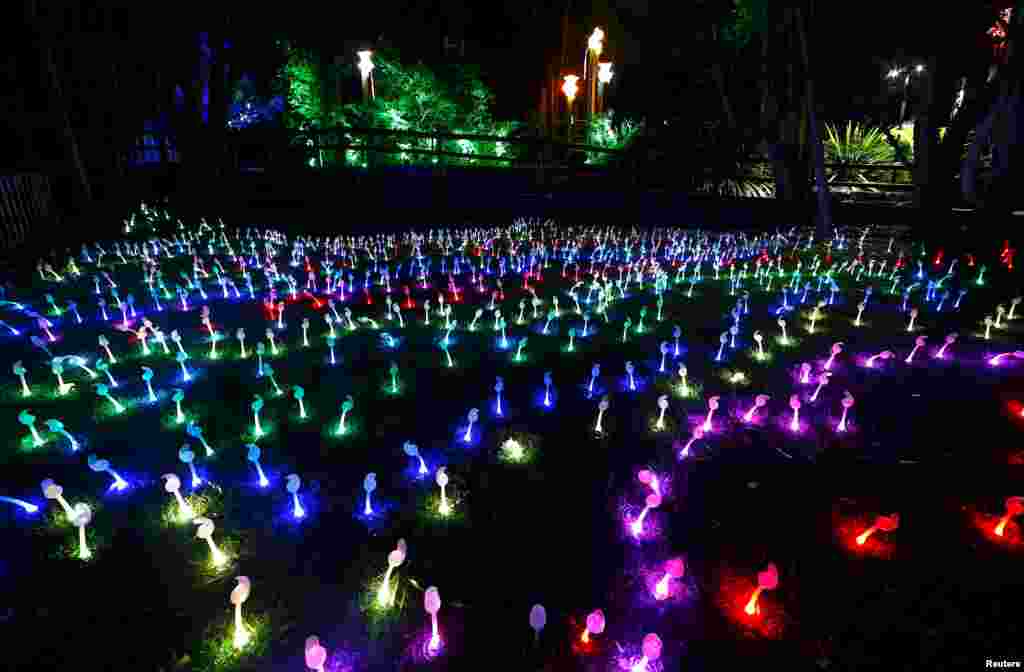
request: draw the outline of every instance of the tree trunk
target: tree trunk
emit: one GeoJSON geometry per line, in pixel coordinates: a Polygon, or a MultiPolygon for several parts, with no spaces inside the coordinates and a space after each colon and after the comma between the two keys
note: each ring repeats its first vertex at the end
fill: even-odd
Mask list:
{"type": "Polygon", "coordinates": [[[818,215],[817,237],[823,240],[829,237],[833,227],[831,209],[831,197],[825,173],[822,135],[818,125],[813,83],[814,79],[811,65],[808,41],[807,21],[802,11],[798,7],[795,11],[795,22],[800,44],[800,51],[806,79],[806,102],[808,111],[815,179],[817,189],[818,215]]]}
{"type": "Polygon", "coordinates": [[[1008,31],[1007,62],[1001,69],[999,102],[994,113],[992,132],[993,152],[993,168],[991,198],[986,199],[986,210],[994,216],[996,226],[1010,228],[1009,216],[1015,202],[1019,201],[1021,163],[1019,141],[1022,132],[1021,125],[1022,119],[1020,111],[1024,70],[1024,51],[1020,45],[1024,36],[1024,3],[1017,2],[1008,31]]]}
{"type": "Polygon", "coordinates": [[[964,160],[961,167],[961,188],[964,199],[969,203],[977,204],[977,171],[982,151],[990,143],[992,124],[996,110],[992,110],[976,125],[974,138],[968,148],[967,156],[964,160]]]}
{"type": "Polygon", "coordinates": [[[46,44],[44,48],[47,67],[49,72],[51,88],[56,106],[60,111],[64,137],[70,151],[72,162],[78,175],[83,194],[86,202],[92,202],[92,189],[87,171],[79,150],[79,144],[74,130],[72,126],[67,101],[64,97],[52,41],[47,35],[42,38],[46,44]]]}

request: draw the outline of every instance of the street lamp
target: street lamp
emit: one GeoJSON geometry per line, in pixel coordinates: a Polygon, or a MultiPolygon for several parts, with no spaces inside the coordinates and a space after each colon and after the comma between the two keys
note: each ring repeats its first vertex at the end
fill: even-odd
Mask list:
{"type": "Polygon", "coordinates": [[[364,101],[374,99],[374,90],[372,78],[372,72],[375,67],[371,59],[373,53],[372,50],[361,50],[357,52],[358,61],[357,66],[361,75],[361,83],[364,101]]]}
{"type": "Polygon", "coordinates": [[[563,93],[566,97],[569,116],[570,127],[574,125],[573,104],[578,92],[578,87],[577,83],[580,77],[573,75],[567,75],[563,77],[564,82],[561,88],[563,93]]]}
{"type": "Polygon", "coordinates": [[[597,98],[598,102],[595,108],[597,112],[601,112],[604,104],[606,86],[611,82],[614,74],[612,69],[613,65],[611,62],[602,62],[598,64],[598,72],[597,76],[598,82],[598,94],[597,98]]]}

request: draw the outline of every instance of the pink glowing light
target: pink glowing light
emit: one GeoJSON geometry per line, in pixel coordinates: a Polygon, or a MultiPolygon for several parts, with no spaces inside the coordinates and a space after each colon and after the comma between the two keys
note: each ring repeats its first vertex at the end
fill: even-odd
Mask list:
{"type": "Polygon", "coordinates": [[[581,643],[586,644],[590,643],[590,636],[603,633],[605,626],[605,617],[602,610],[598,609],[590,613],[586,619],[586,625],[580,639],[581,643]]]}
{"type": "Polygon", "coordinates": [[[743,422],[748,423],[752,422],[755,414],[757,410],[765,406],[770,399],[770,397],[766,395],[759,395],[755,397],[754,404],[743,416],[743,422]]]}
{"type": "Polygon", "coordinates": [[[812,366],[808,363],[803,363],[800,367],[800,377],[799,379],[801,384],[810,384],[811,382],[810,375],[812,366]]]}
{"type": "Polygon", "coordinates": [[[842,415],[836,429],[837,432],[847,432],[847,418],[849,410],[854,404],[854,397],[847,391],[845,391],[843,400],[841,402],[843,409],[842,415]]]}
{"type": "Polygon", "coordinates": [[[925,346],[927,338],[926,336],[920,336],[915,339],[915,344],[905,360],[905,363],[910,364],[917,351],[925,346]]]}
{"type": "Polygon", "coordinates": [[[643,532],[644,521],[649,511],[660,506],[662,500],[660,495],[652,493],[648,495],[645,501],[645,506],[638,517],[633,520],[630,524],[630,530],[634,538],[639,539],[643,532]]]}
{"type": "Polygon", "coordinates": [[[306,639],[305,646],[305,661],[307,668],[316,672],[324,672],[327,655],[326,649],[320,645],[319,639],[315,636],[311,636],[306,639]]]}
{"type": "Polygon", "coordinates": [[[890,351],[884,351],[874,355],[868,357],[865,362],[865,366],[868,368],[874,368],[874,364],[875,360],[880,359],[886,360],[894,357],[894,353],[890,351]]]}
{"type": "Polygon", "coordinates": [[[665,567],[665,571],[662,577],[655,586],[654,595],[657,600],[664,600],[670,595],[670,582],[672,578],[679,579],[684,575],[685,569],[685,564],[682,558],[675,558],[666,562],[665,567]]]}
{"type": "Polygon", "coordinates": [[[770,563],[766,568],[757,574],[758,584],[744,607],[744,613],[750,616],[755,616],[760,613],[759,598],[761,593],[765,590],[772,590],[776,588],[778,584],[778,570],[774,563],[770,563]]]}
{"type": "MultiPolygon", "coordinates": [[[[684,459],[689,456],[689,452],[691,447],[694,442],[703,438],[704,434],[703,428],[700,425],[694,428],[691,437],[679,454],[679,459],[684,459]]],[[[1021,415],[1024,415],[1023,411],[1021,415]]]]}
{"type": "Polygon", "coordinates": [[[642,657],[630,668],[630,672],[648,672],[649,668],[647,664],[655,662],[660,658],[662,650],[662,642],[656,634],[652,633],[645,636],[642,645],[642,657]]]}
{"type": "Polygon", "coordinates": [[[956,333],[951,333],[945,337],[944,343],[939,349],[936,353],[936,358],[941,359],[945,359],[945,351],[950,345],[956,341],[958,334],[956,333]]]}
{"type": "Polygon", "coordinates": [[[836,357],[842,352],[843,342],[836,342],[832,347],[830,356],[824,366],[825,371],[830,371],[834,362],[836,357]]]}
{"type": "Polygon", "coordinates": [[[638,480],[642,483],[649,486],[655,494],[661,496],[660,484],[656,473],[650,470],[644,469],[638,473],[638,480]]]}
{"type": "Polygon", "coordinates": [[[789,404],[793,412],[792,420],[789,425],[790,430],[797,433],[800,429],[799,418],[799,411],[801,407],[801,403],[798,395],[792,395],[789,404]]]}
{"type": "Polygon", "coordinates": [[[713,414],[719,407],[719,396],[714,396],[708,399],[708,412],[702,427],[703,433],[709,433],[713,430],[712,420],[713,414]]]}
{"type": "Polygon", "coordinates": [[[998,354],[989,359],[988,362],[990,366],[999,366],[1004,358],[1011,357],[1019,358],[1024,358],[1024,351],[1015,351],[998,354]]]}

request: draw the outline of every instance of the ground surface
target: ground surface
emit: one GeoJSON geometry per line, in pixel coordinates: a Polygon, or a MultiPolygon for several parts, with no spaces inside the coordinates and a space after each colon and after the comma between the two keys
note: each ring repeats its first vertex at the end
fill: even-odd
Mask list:
{"type": "MultiPolygon", "coordinates": [[[[866,285],[839,273],[840,290],[811,335],[807,320],[813,301],[830,298],[827,289],[783,314],[799,344],[777,345],[778,282],[770,293],[748,278],[750,313],[742,318],[736,348],[726,347],[722,362],[713,361],[733,305],[725,270],[716,283],[710,261],[690,297],[671,265],[662,321],[658,321],[652,275],[610,305],[607,323],[596,316],[568,353],[568,329],[582,330],[554,257],[540,280],[529,282],[545,302],[558,295],[562,316],[542,335],[543,319],[514,324],[522,291],[522,275],[508,274],[503,305],[512,347],[504,351],[487,310],[473,333],[464,328],[489,298],[467,288],[469,275],[455,279],[464,290],[453,311],[452,368],[437,345],[443,318],[423,326],[423,299],[435,305],[447,279],[435,273],[428,291],[405,277],[410,246],[398,247],[405,262],[394,300],[408,284],[417,309],[403,310],[406,327],[384,321],[382,288],[337,304],[381,323],[338,329],[337,364],[331,366],[322,292],[287,299],[282,330],[259,301],[247,301],[245,286],[225,250],[216,253],[242,290],[243,300],[223,299],[211,271],[205,286],[221,357],[210,359],[199,294],[190,292],[188,311],[167,298],[155,313],[136,258],[105,255],[123,296],[133,292],[137,308],[168,334],[176,328],[190,359],[192,381],[150,340],[150,357],[121,321],[108,292],[110,322],[101,321],[92,291],[92,265],[74,285],[38,281],[8,290],[8,297],[49,314],[42,294],[77,300],[85,323],[50,315],[57,341],[46,345],[54,355],[82,354],[94,366],[103,333],[119,361],[109,369],[121,385],[110,392],[129,407],[122,415],[96,394],[88,375],[68,364],[62,376],[77,386],[66,397],[55,394],[47,355],[27,341],[41,333],[24,312],[7,305],[0,318],[23,333],[3,332],[3,368],[25,367],[33,396],[24,399],[12,374],[3,390],[0,416],[9,428],[2,473],[3,495],[23,497],[44,509],[35,515],[4,508],[0,566],[11,669],[78,667],[302,669],[303,640],[315,633],[331,654],[329,669],[381,670],[418,664],[428,620],[422,590],[437,585],[446,647],[442,656],[425,663],[440,670],[514,664],[518,669],[606,669],[620,644],[634,654],[646,633],[661,636],[666,670],[760,663],[768,654],[799,668],[981,667],[985,657],[1012,658],[1024,654],[1013,614],[1024,592],[1018,575],[1018,531],[1013,522],[1003,540],[990,534],[1014,488],[1020,424],[1012,415],[1022,397],[1020,363],[1011,357],[999,368],[985,364],[993,354],[1015,350],[1020,323],[981,339],[983,316],[1008,303],[1018,289],[1015,275],[998,264],[998,245],[960,260],[950,297],[938,314],[918,289],[919,330],[908,334],[900,297],[879,277],[863,320],[852,324],[866,285]],[[189,492],[187,467],[176,458],[183,443],[191,443],[198,471],[210,481],[196,491],[208,504],[215,539],[233,557],[224,571],[211,571],[208,549],[190,526],[164,522],[175,507],[159,476],[170,471],[179,475],[189,492]],[[227,600],[238,574],[253,580],[246,619],[264,626],[251,653],[224,661],[211,651],[230,639],[231,605],[227,600]],[[53,501],[44,500],[38,482],[54,478],[71,503],[86,502],[94,507],[89,531],[95,559],[78,561],[76,532],[53,501]],[[659,533],[640,542],[627,538],[622,517],[635,515],[649,491],[636,478],[639,468],[656,470],[667,492],[663,504],[650,516],[659,533]],[[397,571],[400,604],[381,618],[366,606],[389,553],[403,537],[409,545],[406,563],[397,571]],[[278,398],[266,377],[257,377],[256,357],[240,358],[235,331],[245,327],[249,350],[274,326],[280,354],[266,357],[287,394],[278,398]],[[810,362],[817,377],[833,343],[845,343],[830,380],[815,403],[795,378],[800,362],[810,362]],[[670,557],[687,560],[680,594],[660,604],[645,586],[670,557]],[[253,439],[251,401],[260,393],[267,435],[258,440],[270,487],[260,488],[243,446],[253,439]],[[765,596],[758,619],[743,618],[756,573],[773,561],[779,569],[780,587],[765,596]],[[587,654],[571,650],[587,612],[601,607],[609,625],[587,654]],[[435,513],[434,468],[446,464],[457,515],[441,520],[435,513]],[[216,458],[174,422],[173,387],[183,387],[186,413],[201,426],[216,458]],[[678,452],[707,412],[707,398],[721,396],[715,431],[679,460],[678,452]],[[862,550],[850,540],[879,514],[900,512],[900,529],[876,536],[862,550]],[[85,454],[104,457],[132,485],[122,493],[105,493],[111,478],[86,466],[85,454]],[[507,464],[498,448],[509,436],[529,440],[536,451],[528,464],[507,464]],[[292,519],[285,474],[302,476],[300,494],[308,511],[302,522],[292,519]],[[658,343],[672,340],[673,325],[682,328],[681,354],[659,373],[658,343]],[[548,623],[537,649],[527,622],[531,604],[547,607],[548,623]],[[788,430],[789,395],[802,394],[801,418],[807,430],[795,435],[788,430]],[[845,389],[855,398],[849,433],[835,433],[845,389]],[[58,417],[83,446],[78,453],[42,423],[58,417]],[[623,320],[648,307],[644,330],[621,342],[623,320]],[[376,515],[362,516],[367,472],[376,472],[376,515]],[[686,364],[700,395],[680,396],[675,364],[686,364]],[[34,448],[18,412],[29,408],[46,443],[34,448]],[[760,422],[740,423],[756,394],[769,394],[760,422]],[[346,436],[334,437],[344,397],[355,400],[346,436]],[[653,432],[658,396],[669,395],[666,431],[653,432]],[[415,442],[430,468],[427,479],[401,449],[415,442]],[[140,366],[152,367],[159,402],[149,405],[140,366]],[[760,330],[772,358],[764,363],[753,358],[753,330],[760,330]],[[959,332],[950,360],[933,359],[946,333],[959,332]],[[471,407],[481,414],[469,446],[460,440],[471,407]],[[897,356],[870,370],[857,363],[890,348],[897,356]],[[601,437],[594,433],[598,398],[609,396],[601,437]],[[291,387],[304,387],[308,419],[300,418],[291,387]],[[494,409],[496,375],[504,377],[503,418],[494,409]],[[543,407],[545,371],[553,375],[553,407],[543,407]],[[911,365],[904,362],[916,337],[929,336],[911,365]],[[515,343],[528,334],[525,361],[514,362],[515,343]],[[389,391],[392,360],[399,365],[399,394],[389,391]],[[637,390],[629,390],[625,362],[635,364],[637,390]],[[594,393],[587,392],[592,365],[602,364],[594,393]],[[981,263],[989,265],[985,285],[972,284],[981,263]],[[969,289],[960,308],[950,312],[958,287],[969,289]],[[744,371],[745,384],[730,384],[724,372],[744,371]],[[309,348],[303,346],[301,320],[310,317],[309,348]],[[390,350],[382,345],[382,330],[401,340],[390,350]]],[[[886,258],[887,237],[871,236],[868,257],[895,260],[895,250],[917,250],[905,239],[886,258]]],[[[167,283],[189,268],[186,258],[161,259],[167,283]]],[[[302,267],[288,267],[290,245],[279,250],[278,266],[306,285],[302,267]]],[[[831,261],[838,267],[857,246],[856,230],[831,261]]],[[[585,239],[594,232],[544,232],[564,240],[585,239]]],[[[799,252],[806,272],[821,247],[799,252]]],[[[262,273],[252,270],[258,299],[266,296],[262,273]]],[[[778,249],[791,273],[797,261],[784,244],[778,249]]],[[[924,266],[936,280],[950,263],[924,266]]]]}

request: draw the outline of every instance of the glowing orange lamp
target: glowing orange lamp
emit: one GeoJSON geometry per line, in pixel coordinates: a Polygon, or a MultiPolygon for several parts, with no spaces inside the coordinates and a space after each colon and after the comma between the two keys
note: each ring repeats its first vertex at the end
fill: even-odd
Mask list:
{"type": "Polygon", "coordinates": [[[890,532],[898,528],[899,524],[899,517],[898,512],[887,516],[883,515],[878,516],[873,524],[856,537],[856,542],[858,546],[863,546],[872,535],[877,531],[890,532]]]}
{"type": "Polygon", "coordinates": [[[778,584],[778,571],[775,563],[770,563],[764,570],[758,573],[758,586],[753,592],[744,608],[744,612],[749,616],[754,616],[760,613],[759,600],[760,594],[765,590],[772,590],[776,588],[778,584]]]}
{"type": "Polygon", "coordinates": [[[1005,503],[1005,515],[1001,517],[993,531],[996,536],[1003,537],[1005,533],[1005,528],[1010,519],[1024,513],[1024,497],[1015,496],[1007,499],[1005,503]]]}

